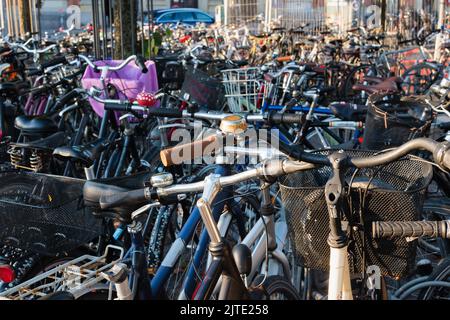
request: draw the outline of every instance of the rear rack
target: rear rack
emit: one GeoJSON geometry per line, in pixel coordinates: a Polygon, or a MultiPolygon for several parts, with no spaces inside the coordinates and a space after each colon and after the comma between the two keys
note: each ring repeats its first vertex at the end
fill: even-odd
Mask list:
{"type": "Polygon", "coordinates": [[[76,299],[89,292],[95,289],[103,289],[109,291],[109,299],[111,299],[113,285],[106,280],[101,274],[104,271],[108,270],[119,261],[122,259],[124,252],[123,248],[117,246],[107,245],[104,255],[100,256],[84,255],[52,269],[12,288],[0,293],[0,300],[8,299],[9,300],[35,300],[59,291],[63,291],[71,293],[76,299]],[[110,262],[106,262],[109,252],[113,250],[119,252],[119,258],[110,262]]]}

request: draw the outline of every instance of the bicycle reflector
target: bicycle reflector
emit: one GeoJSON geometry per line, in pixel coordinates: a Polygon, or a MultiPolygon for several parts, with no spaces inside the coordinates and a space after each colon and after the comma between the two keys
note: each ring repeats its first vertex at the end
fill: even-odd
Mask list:
{"type": "Polygon", "coordinates": [[[0,265],[0,281],[2,281],[5,283],[10,283],[14,281],[15,279],[15,274],[14,270],[11,266],[7,265],[0,265]]]}
{"type": "Polygon", "coordinates": [[[142,92],[137,95],[136,100],[140,106],[147,107],[151,107],[155,105],[157,101],[154,95],[150,93],[144,92],[142,92]]]}

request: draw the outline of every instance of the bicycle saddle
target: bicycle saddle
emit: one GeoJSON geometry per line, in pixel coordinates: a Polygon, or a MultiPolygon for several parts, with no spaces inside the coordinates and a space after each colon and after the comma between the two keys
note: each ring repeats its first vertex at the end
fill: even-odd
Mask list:
{"type": "Polygon", "coordinates": [[[329,106],[330,109],[335,116],[345,121],[364,121],[366,117],[368,106],[355,104],[344,102],[332,102],[329,106]]]}
{"type": "Polygon", "coordinates": [[[231,62],[236,65],[238,67],[242,67],[248,65],[248,61],[244,60],[235,60],[231,62]]]}
{"type": "Polygon", "coordinates": [[[305,72],[312,72],[316,73],[323,74],[326,72],[326,68],[323,66],[322,66],[315,64],[305,64],[305,72]]]}
{"type": "Polygon", "coordinates": [[[36,134],[45,133],[54,133],[59,129],[52,119],[46,116],[31,116],[23,115],[16,117],[14,124],[15,127],[24,133],[36,134]]]}
{"type": "Polygon", "coordinates": [[[385,80],[387,78],[372,76],[364,76],[363,79],[363,81],[367,82],[371,82],[376,84],[381,82],[385,80]]]}
{"type": "Polygon", "coordinates": [[[151,172],[145,171],[147,172],[141,172],[133,175],[120,177],[92,180],[85,182],[83,189],[83,196],[85,205],[93,210],[93,215],[104,217],[113,217],[118,218],[124,221],[128,221],[130,217],[129,216],[134,210],[138,209],[141,205],[140,203],[136,203],[130,206],[118,208],[115,208],[113,213],[111,210],[103,211],[100,207],[100,199],[104,196],[108,196],[123,192],[144,188],[152,176],[151,172]]]}
{"type": "Polygon", "coordinates": [[[55,149],[53,154],[57,159],[66,160],[70,159],[78,161],[82,163],[87,166],[91,166],[94,162],[100,155],[108,146],[109,142],[102,138],[100,138],[91,143],[83,145],[69,146],[63,146],[55,149]]]}
{"type": "Polygon", "coordinates": [[[351,88],[356,91],[365,91],[369,93],[370,94],[382,92],[392,92],[390,93],[400,92],[401,90],[400,86],[403,81],[401,78],[396,77],[392,77],[390,78],[384,79],[384,80],[378,83],[370,85],[358,84],[355,85],[351,88]]]}

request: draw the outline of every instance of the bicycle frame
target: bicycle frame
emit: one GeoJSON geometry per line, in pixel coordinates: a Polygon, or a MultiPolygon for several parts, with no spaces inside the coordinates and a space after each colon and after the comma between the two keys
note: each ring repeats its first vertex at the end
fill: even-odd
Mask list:
{"type": "MultiPolygon", "coordinates": [[[[287,226],[285,220],[275,221],[275,209],[272,204],[270,192],[266,186],[262,185],[262,193],[261,212],[266,212],[255,224],[248,233],[241,243],[252,250],[252,268],[246,279],[253,279],[258,271],[268,276],[284,274],[287,279],[291,279],[291,272],[288,259],[284,253],[280,248],[283,248],[287,239],[287,226]],[[266,261],[266,250],[268,254],[268,261],[266,261]]],[[[231,213],[226,212],[221,215],[218,226],[221,236],[224,237],[231,221],[231,213]]],[[[219,278],[214,289],[214,294],[218,293],[221,287],[223,279],[219,278]]],[[[208,266],[210,266],[213,259],[209,256],[208,266]]],[[[207,273],[204,279],[213,277],[207,273]]]]}
{"type": "MultiPolygon", "coordinates": [[[[178,236],[167,253],[151,282],[152,294],[152,298],[157,298],[174,269],[176,263],[181,256],[183,252],[187,249],[187,245],[191,240],[197,226],[201,219],[201,215],[198,206],[191,213],[188,219],[181,230],[178,236]]],[[[182,293],[180,297],[190,297],[194,290],[195,284],[195,271],[199,266],[207,247],[209,238],[207,232],[203,231],[202,232],[193,263],[190,268],[188,278],[184,284],[182,293]]],[[[213,213],[218,219],[222,211],[225,203],[222,201],[230,196],[229,191],[225,190],[223,192],[219,192],[214,203],[220,203],[220,205],[214,207],[213,213]]],[[[229,175],[229,168],[226,166],[219,166],[215,172],[221,175],[229,175]]]]}

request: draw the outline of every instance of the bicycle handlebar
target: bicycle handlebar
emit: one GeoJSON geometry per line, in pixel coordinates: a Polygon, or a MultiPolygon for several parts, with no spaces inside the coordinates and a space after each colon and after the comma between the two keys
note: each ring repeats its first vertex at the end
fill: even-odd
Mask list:
{"type": "MultiPolygon", "coordinates": [[[[271,159],[261,162],[256,168],[230,176],[221,177],[217,180],[221,187],[224,187],[237,184],[241,182],[257,178],[263,178],[273,181],[274,178],[284,175],[314,168],[319,164],[331,165],[328,156],[308,154],[306,152],[301,155],[300,160],[307,160],[303,161],[284,159],[271,159]]],[[[345,158],[346,165],[361,168],[371,167],[388,163],[397,160],[408,153],[419,149],[426,150],[432,153],[436,163],[444,166],[445,168],[450,169],[450,145],[448,142],[438,143],[430,139],[424,138],[419,138],[408,142],[396,149],[377,156],[369,157],[349,157],[345,158]]],[[[204,181],[194,183],[174,185],[167,187],[153,190],[149,187],[142,189],[136,190],[135,194],[145,194],[146,201],[160,200],[166,197],[178,194],[202,192],[205,185],[204,181]]],[[[102,203],[108,203],[108,208],[118,207],[129,201],[126,197],[131,195],[128,192],[124,193],[120,193],[104,198],[102,203]]],[[[406,225],[401,225],[401,227],[390,228],[394,231],[377,231],[377,235],[386,235],[393,234],[403,227],[403,231],[406,225]]],[[[441,225],[439,229],[434,228],[432,232],[443,234],[441,225]]],[[[409,229],[414,229],[417,235],[418,225],[415,225],[409,229]]],[[[446,232],[448,236],[448,227],[446,232]]]]}
{"type": "Polygon", "coordinates": [[[25,46],[26,45],[18,44],[12,44],[12,46],[16,46],[20,48],[28,53],[33,54],[33,55],[45,53],[57,47],[58,46],[54,44],[47,47],[43,49],[30,49],[25,46]]]}
{"type": "Polygon", "coordinates": [[[425,237],[425,236],[434,238],[439,237],[446,239],[450,239],[450,220],[444,220],[442,221],[376,221],[372,223],[372,232],[373,238],[387,238],[389,239],[403,237],[401,238],[410,237],[425,237]]]}
{"type": "Polygon", "coordinates": [[[133,55],[129,57],[119,65],[117,66],[111,66],[107,65],[103,66],[98,66],[94,64],[94,62],[87,57],[83,55],[78,55],[78,57],[85,61],[93,70],[97,73],[101,71],[118,71],[122,69],[126,66],[132,61],[135,61],[136,65],[141,69],[142,73],[147,73],[148,71],[147,66],[146,68],[145,63],[143,57],[135,55],[133,55]]]}

